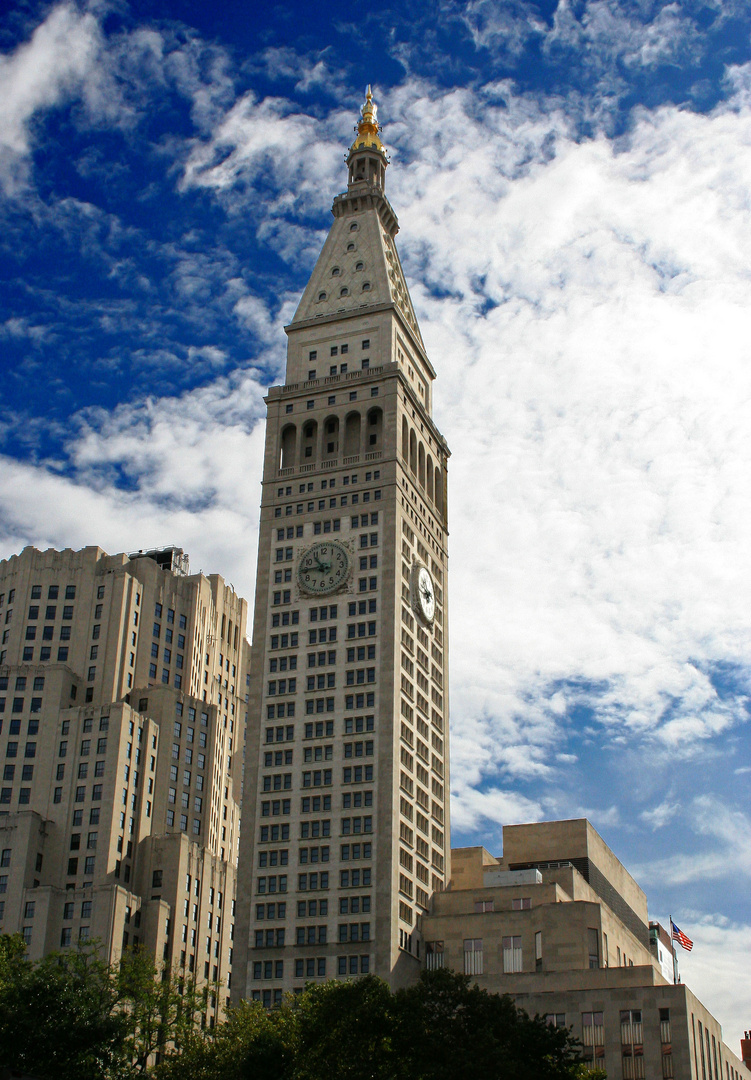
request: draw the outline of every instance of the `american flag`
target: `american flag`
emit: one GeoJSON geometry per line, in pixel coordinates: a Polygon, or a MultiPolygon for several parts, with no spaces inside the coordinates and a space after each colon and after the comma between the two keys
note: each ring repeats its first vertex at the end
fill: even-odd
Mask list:
{"type": "Polygon", "coordinates": [[[693,941],[682,931],[678,928],[671,918],[671,933],[672,939],[677,941],[686,951],[691,951],[693,947],[693,941]]]}

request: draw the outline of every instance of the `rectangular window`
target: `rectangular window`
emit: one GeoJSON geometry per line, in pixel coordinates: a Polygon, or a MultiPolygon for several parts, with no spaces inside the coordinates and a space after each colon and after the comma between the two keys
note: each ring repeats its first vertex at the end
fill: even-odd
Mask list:
{"type": "Polygon", "coordinates": [[[426,966],[428,970],[435,970],[444,966],[444,941],[425,942],[426,956],[426,966]]]}
{"type": "Polygon", "coordinates": [[[504,936],[502,940],[503,952],[503,969],[504,973],[522,972],[522,945],[521,936],[504,936]]]}
{"type": "Polygon", "coordinates": [[[624,1080],[641,1080],[645,1075],[644,1069],[642,1019],[641,1010],[622,1010],[620,1014],[621,1030],[621,1042],[622,1064],[624,1080]]]}
{"type": "Polygon", "coordinates": [[[464,973],[467,975],[481,975],[483,972],[483,952],[482,939],[464,939],[464,973]]]}
{"type": "Polygon", "coordinates": [[[589,969],[596,969],[600,967],[599,946],[599,932],[597,928],[588,928],[587,931],[589,962],[589,969]]]}
{"type": "Polygon", "coordinates": [[[594,1064],[594,1066],[601,1069],[605,1069],[605,1047],[603,1017],[603,1012],[587,1012],[581,1014],[582,1020],[582,1030],[583,1056],[586,1061],[594,1064]]]}

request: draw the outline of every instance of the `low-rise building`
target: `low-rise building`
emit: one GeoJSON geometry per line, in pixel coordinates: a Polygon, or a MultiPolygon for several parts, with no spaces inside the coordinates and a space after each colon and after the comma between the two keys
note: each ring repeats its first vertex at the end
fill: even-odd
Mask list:
{"type": "Polygon", "coordinates": [[[551,1024],[570,1027],[584,1045],[586,1058],[612,1079],[741,1080],[751,1075],[741,1059],[723,1042],[720,1024],[684,984],[674,981],[674,958],[671,940],[662,926],[649,922],[646,895],[587,820],[580,819],[503,827],[503,858],[495,858],[482,847],[452,850],[451,888],[434,896],[430,912],[423,920],[426,967],[449,966],[470,975],[483,989],[510,994],[530,1015],[543,1014],[551,1024]]]}

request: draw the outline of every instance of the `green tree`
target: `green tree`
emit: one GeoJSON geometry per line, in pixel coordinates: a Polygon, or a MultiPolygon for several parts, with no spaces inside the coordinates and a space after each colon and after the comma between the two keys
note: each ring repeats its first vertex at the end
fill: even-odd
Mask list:
{"type": "Polygon", "coordinates": [[[124,1056],[126,1020],[118,1005],[118,991],[108,965],[99,960],[91,949],[49,955],[36,963],[27,962],[22,939],[5,935],[0,937],[0,1064],[51,1080],[99,1080],[118,1075],[126,1063],[124,1056]]]}
{"type": "Polygon", "coordinates": [[[510,997],[497,995],[470,985],[470,978],[445,968],[432,972],[425,972],[414,986],[398,992],[396,996],[398,1023],[394,1041],[404,1080],[516,1080],[522,1076],[533,1076],[538,1080],[571,1080],[576,1077],[580,1059],[578,1045],[567,1030],[550,1027],[539,1017],[531,1018],[517,1008],[510,997]]]}
{"type": "Polygon", "coordinates": [[[205,985],[199,990],[194,976],[177,975],[166,965],[158,967],[144,949],[125,950],[118,969],[113,969],[113,977],[117,990],[118,1004],[125,1017],[127,1030],[124,1053],[129,1062],[127,1076],[141,1076],[148,1072],[153,1062],[153,1055],[180,1048],[196,1034],[202,1015],[206,1010],[209,996],[218,993],[219,987],[215,985],[205,985]]]}
{"type": "Polygon", "coordinates": [[[298,1054],[293,1080],[391,1080],[397,1067],[392,1044],[396,1021],[395,1000],[386,984],[373,975],[348,982],[333,982],[312,986],[298,999],[297,1011],[298,1033],[298,1054]]]}
{"type": "Polygon", "coordinates": [[[157,1080],[292,1080],[294,1064],[297,1052],[297,1014],[287,1003],[270,1014],[257,1002],[243,1002],[240,1006],[229,1010],[226,1021],[211,1031],[194,1030],[180,1045],[174,1047],[156,1069],[157,1080]]]}

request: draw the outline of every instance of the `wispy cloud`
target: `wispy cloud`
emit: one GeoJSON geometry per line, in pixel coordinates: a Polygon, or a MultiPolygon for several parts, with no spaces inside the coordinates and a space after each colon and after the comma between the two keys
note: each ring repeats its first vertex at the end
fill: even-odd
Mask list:
{"type": "MultiPolygon", "coordinates": [[[[387,192],[401,219],[400,247],[424,338],[437,371],[436,417],[450,444],[452,785],[454,837],[499,849],[503,822],[587,814],[621,855],[618,842],[649,845],[632,868],[661,898],[692,895],[699,926],[714,927],[709,886],[748,856],[748,821],[732,807],[745,782],[751,628],[744,588],[751,539],[749,305],[751,68],[739,61],[706,94],[720,103],[704,113],[671,104],[697,94],[712,46],[691,5],[561,1],[550,18],[530,3],[444,2],[418,10],[419,41],[401,12],[368,14],[362,25],[335,31],[363,41],[380,17],[385,50],[411,74],[378,94],[392,160],[387,192]],[[682,80],[665,90],[655,74],[680,64],[682,80]],[[456,34],[457,51],[441,51],[441,35],[456,34]],[[722,783],[723,802],[705,794],[722,783]]],[[[353,63],[337,48],[267,44],[238,64],[232,51],[176,24],[127,26],[108,36],[94,15],[64,3],[52,9],[28,41],[0,60],[0,208],[5,256],[37,248],[45,271],[21,264],[0,333],[18,403],[3,419],[4,446],[21,446],[28,460],[0,460],[3,554],[24,546],[102,544],[112,552],[175,539],[190,551],[194,567],[220,571],[247,597],[254,589],[264,385],[282,373],[285,323],[325,235],[331,198],[346,182],[342,162],[359,99],[340,89],[353,63]],[[36,176],[55,147],[55,116],[76,144],[57,174],[36,176]],[[34,391],[42,384],[47,414],[35,413],[34,391]]],[[[733,946],[737,931],[728,912],[717,941],[733,946]]]]}
{"type": "Polygon", "coordinates": [[[71,6],[63,4],[53,9],[45,21],[38,26],[29,42],[21,46],[9,57],[0,57],[0,183],[7,193],[17,191],[26,180],[31,150],[30,123],[38,112],[56,106],[76,92],[93,108],[100,108],[101,99],[97,60],[102,44],[98,22],[92,14],[80,14],[71,6]]]}

